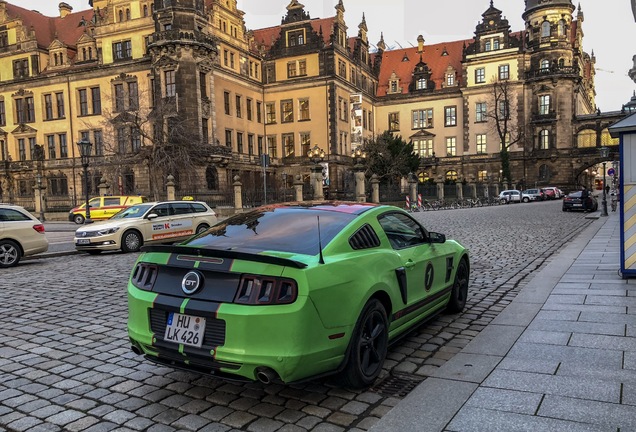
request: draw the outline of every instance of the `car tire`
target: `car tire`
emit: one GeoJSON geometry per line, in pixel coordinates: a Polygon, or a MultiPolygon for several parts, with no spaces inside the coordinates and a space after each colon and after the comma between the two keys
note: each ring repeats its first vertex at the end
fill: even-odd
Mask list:
{"type": "Polygon", "coordinates": [[[380,301],[372,298],[364,307],[356,324],[350,343],[345,366],[339,375],[339,381],[345,387],[353,389],[363,389],[371,386],[381,372],[388,350],[388,322],[386,310],[380,301]]]}
{"type": "Polygon", "coordinates": [[[524,199],[523,197],[523,202],[526,203],[528,203],[530,201],[529,198],[525,197],[524,199]]]}
{"type": "Polygon", "coordinates": [[[505,199],[501,199],[500,202],[500,204],[508,204],[509,202],[509,201],[505,199]]]}
{"type": "Polygon", "coordinates": [[[80,214],[76,214],[73,216],[73,220],[76,224],[80,225],[84,223],[85,219],[85,217],[80,214]]]}
{"type": "Polygon", "coordinates": [[[122,251],[127,252],[135,252],[139,251],[143,243],[140,233],[134,230],[131,230],[124,232],[121,238],[121,247],[122,251]]]}
{"type": "Polygon", "coordinates": [[[467,300],[468,290],[469,270],[468,265],[465,259],[461,259],[456,272],[455,279],[453,284],[449,301],[446,308],[446,313],[458,313],[463,311],[467,300]]]}
{"type": "Polygon", "coordinates": [[[6,268],[15,266],[19,263],[22,253],[20,248],[18,244],[11,240],[0,240],[0,268],[6,268]]]}
{"type": "Polygon", "coordinates": [[[204,223],[198,226],[195,233],[198,234],[204,231],[206,231],[209,227],[209,225],[204,223]]]}

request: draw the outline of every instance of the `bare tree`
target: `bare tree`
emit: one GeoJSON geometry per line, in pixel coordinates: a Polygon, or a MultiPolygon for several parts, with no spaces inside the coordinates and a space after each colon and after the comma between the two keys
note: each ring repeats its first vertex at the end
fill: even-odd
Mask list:
{"type": "Polygon", "coordinates": [[[494,79],[492,85],[491,97],[492,103],[485,115],[489,122],[491,129],[497,136],[501,147],[500,154],[501,160],[502,180],[504,179],[508,182],[512,181],[510,168],[509,153],[509,149],[514,145],[524,141],[524,133],[518,117],[516,116],[519,111],[517,96],[510,81],[506,80],[498,80],[494,79]]]}
{"type": "Polygon", "coordinates": [[[125,108],[110,112],[104,109],[105,129],[104,141],[105,161],[115,167],[118,175],[122,175],[122,170],[126,167],[142,164],[148,167],[150,193],[156,199],[163,187],[166,178],[170,173],[177,178],[180,187],[193,189],[198,186],[197,170],[212,153],[212,146],[202,140],[197,119],[193,119],[184,114],[185,110],[180,111],[175,98],[155,98],[154,103],[150,104],[149,94],[140,94],[134,98],[129,95],[124,104],[125,108]]]}

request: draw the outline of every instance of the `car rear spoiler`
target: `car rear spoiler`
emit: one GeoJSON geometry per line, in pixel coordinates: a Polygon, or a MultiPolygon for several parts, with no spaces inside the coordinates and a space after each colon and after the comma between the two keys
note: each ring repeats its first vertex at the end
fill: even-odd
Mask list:
{"type": "Polygon", "coordinates": [[[305,263],[291,259],[255,253],[245,252],[230,250],[207,248],[193,247],[174,245],[150,245],[141,247],[141,252],[156,252],[178,254],[215,258],[237,259],[277,265],[297,268],[301,269],[307,267],[305,263]]]}

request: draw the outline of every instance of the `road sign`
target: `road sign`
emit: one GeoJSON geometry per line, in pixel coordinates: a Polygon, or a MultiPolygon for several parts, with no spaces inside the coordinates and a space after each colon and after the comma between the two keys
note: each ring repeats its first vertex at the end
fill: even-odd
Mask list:
{"type": "Polygon", "coordinates": [[[615,171],[614,168],[609,168],[607,171],[607,175],[609,176],[613,176],[615,175],[615,171]]]}

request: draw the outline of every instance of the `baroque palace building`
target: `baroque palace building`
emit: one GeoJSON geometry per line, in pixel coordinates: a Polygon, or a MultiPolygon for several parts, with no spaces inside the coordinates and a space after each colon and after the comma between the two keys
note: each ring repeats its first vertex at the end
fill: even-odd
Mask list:
{"type": "Polygon", "coordinates": [[[586,183],[585,171],[599,162],[598,147],[608,145],[616,156],[617,141],[611,140],[606,127],[625,115],[624,110],[601,114],[595,104],[595,58],[582,50],[584,13],[568,0],[525,0],[525,29],[514,31],[491,0],[471,39],[427,45],[420,35],[414,47],[388,50],[383,38],[371,50],[364,15],[352,34],[345,20],[345,5],[340,0],[332,17],[313,20],[300,2],[292,0],[279,26],[248,31],[236,0],[89,0],[89,8],[75,13],[67,3],[59,3],[59,16],[52,17],[0,0],[0,202],[32,196],[36,178],[45,179],[47,199],[81,200],[85,193],[77,141],[88,140],[93,144],[88,189],[92,195],[104,179],[113,194],[150,193],[157,178],[184,173],[158,173],[134,156],[152,143],[150,128],[185,130],[190,141],[207,150],[192,169],[198,174],[197,192],[213,194],[227,190],[237,175],[248,190],[263,190],[263,172],[269,185],[289,186],[297,174],[308,184],[311,164],[307,154],[315,145],[323,150],[328,189],[335,194],[351,187],[352,150],[387,130],[411,141],[422,158],[419,180],[500,182],[502,140],[509,153],[512,181],[523,186],[554,184],[568,189],[586,183]],[[506,125],[504,135],[496,126],[506,125]]]}

